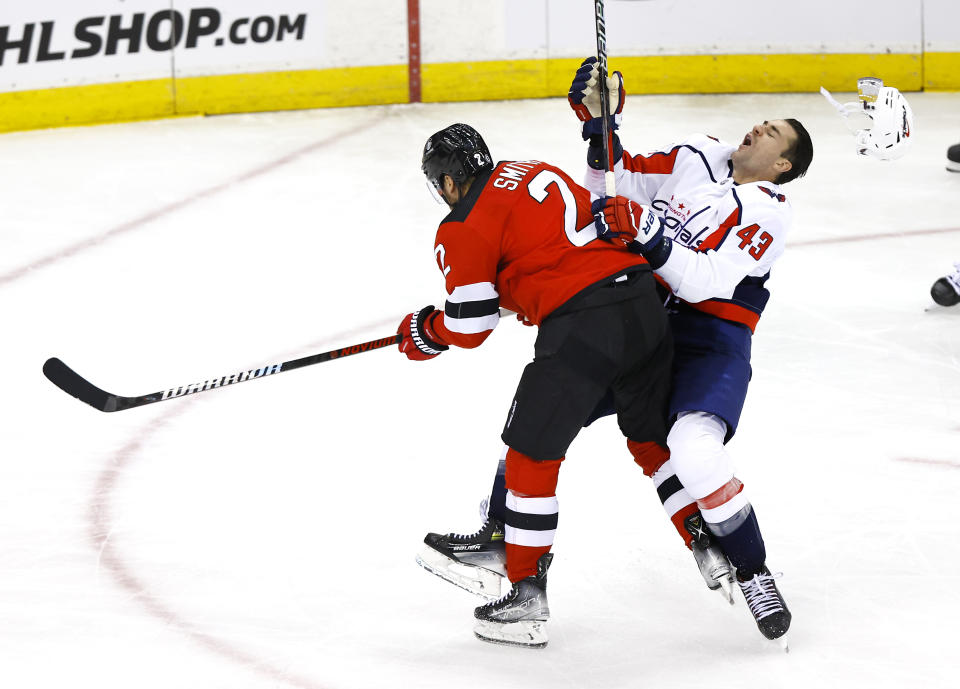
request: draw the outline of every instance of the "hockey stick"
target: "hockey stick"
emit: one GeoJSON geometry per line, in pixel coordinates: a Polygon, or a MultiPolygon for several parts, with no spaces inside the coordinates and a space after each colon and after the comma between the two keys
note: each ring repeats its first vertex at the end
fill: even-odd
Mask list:
{"type": "Polygon", "coordinates": [[[43,367],[43,373],[53,384],[68,394],[102,412],[119,411],[260,378],[287,371],[397,344],[402,338],[402,334],[392,336],[280,363],[240,372],[188,385],[173,388],[135,397],[127,397],[105,392],[82,377],[57,358],[48,358],[43,367]]]}
{"type": "Polygon", "coordinates": [[[609,115],[607,80],[607,66],[606,43],[604,11],[604,0],[595,0],[595,19],[600,97],[601,102],[602,152],[604,163],[606,196],[611,197],[616,196],[614,164],[611,158],[611,151],[609,125],[608,119],[609,115]]]}

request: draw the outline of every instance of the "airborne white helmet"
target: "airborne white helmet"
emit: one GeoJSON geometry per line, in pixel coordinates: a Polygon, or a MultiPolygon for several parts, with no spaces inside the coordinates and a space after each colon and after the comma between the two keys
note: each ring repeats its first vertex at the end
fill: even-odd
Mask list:
{"type": "Polygon", "coordinates": [[[904,155],[908,149],[913,131],[913,116],[912,111],[905,97],[896,88],[883,86],[882,80],[868,77],[858,80],[858,87],[860,102],[843,104],[837,102],[826,89],[821,88],[821,92],[846,120],[851,114],[858,113],[867,117],[873,126],[852,130],[856,138],[856,150],[858,154],[877,158],[886,161],[898,159],[904,155]]]}
{"type": "Polygon", "coordinates": [[[862,155],[871,155],[882,160],[894,160],[904,155],[909,145],[913,126],[912,110],[904,97],[895,87],[881,87],[873,106],[864,108],[873,121],[873,128],[857,131],[857,152],[862,155]]]}

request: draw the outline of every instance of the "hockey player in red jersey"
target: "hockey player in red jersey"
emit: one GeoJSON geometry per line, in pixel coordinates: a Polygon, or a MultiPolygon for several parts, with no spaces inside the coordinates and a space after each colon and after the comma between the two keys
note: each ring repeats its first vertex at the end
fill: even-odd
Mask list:
{"type": "Polygon", "coordinates": [[[400,324],[400,351],[413,360],[431,359],[452,346],[471,348],[480,345],[497,325],[501,305],[539,327],[532,361],[523,371],[501,435],[507,447],[505,462],[505,551],[510,590],[504,597],[475,609],[477,637],[496,643],[543,647],[547,641],[545,623],[549,615],[545,586],[558,517],[557,477],[567,449],[607,391],[629,449],[637,462],[662,461],[666,456],[666,403],[668,399],[672,341],[649,265],[642,256],[623,250],[636,234],[628,229],[599,239],[589,193],[556,167],[537,161],[508,161],[494,165],[480,134],[465,124],[455,124],[431,136],[424,147],[422,168],[436,196],[451,208],[438,229],[433,249],[449,295],[442,311],[430,305],[408,315],[400,324]]]}

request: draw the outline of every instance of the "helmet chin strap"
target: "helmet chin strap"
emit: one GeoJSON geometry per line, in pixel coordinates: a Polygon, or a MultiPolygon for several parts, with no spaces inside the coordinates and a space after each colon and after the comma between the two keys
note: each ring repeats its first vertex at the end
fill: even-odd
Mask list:
{"type": "Polygon", "coordinates": [[[845,120],[854,112],[862,112],[865,104],[858,102],[853,102],[842,104],[834,98],[830,92],[826,88],[821,86],[820,92],[825,98],[838,112],[845,120]]]}

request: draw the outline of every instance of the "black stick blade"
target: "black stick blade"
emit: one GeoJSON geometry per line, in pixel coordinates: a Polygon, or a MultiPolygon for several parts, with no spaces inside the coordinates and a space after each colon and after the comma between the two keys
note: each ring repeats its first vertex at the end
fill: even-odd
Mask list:
{"type": "Polygon", "coordinates": [[[117,397],[100,389],[89,382],[71,369],[59,359],[54,357],[47,360],[43,367],[43,373],[53,384],[68,394],[100,411],[107,412],[117,411],[117,397]]]}

